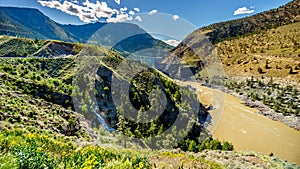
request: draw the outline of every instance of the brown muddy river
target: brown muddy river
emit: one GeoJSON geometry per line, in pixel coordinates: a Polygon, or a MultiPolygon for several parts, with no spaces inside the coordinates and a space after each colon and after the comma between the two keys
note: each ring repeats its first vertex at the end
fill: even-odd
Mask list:
{"type": "Polygon", "coordinates": [[[276,156],[288,161],[296,163],[300,166],[300,132],[285,125],[277,121],[274,121],[262,115],[256,113],[257,109],[250,108],[244,105],[242,100],[230,95],[217,90],[202,86],[198,83],[191,82],[187,83],[197,89],[197,94],[201,102],[208,105],[211,104],[216,108],[214,110],[210,110],[211,117],[211,123],[207,127],[211,132],[214,138],[221,140],[226,140],[230,142],[234,145],[235,150],[250,150],[268,155],[272,152],[276,156]]]}

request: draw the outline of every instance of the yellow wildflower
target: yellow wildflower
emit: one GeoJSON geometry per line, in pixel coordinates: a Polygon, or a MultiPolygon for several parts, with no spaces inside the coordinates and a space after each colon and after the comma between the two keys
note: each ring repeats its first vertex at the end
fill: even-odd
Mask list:
{"type": "Polygon", "coordinates": [[[38,152],[42,152],[44,150],[40,147],[38,147],[37,150],[38,152]]]}
{"type": "Polygon", "coordinates": [[[144,166],[145,165],[141,162],[139,162],[139,168],[143,168],[144,166]]]}

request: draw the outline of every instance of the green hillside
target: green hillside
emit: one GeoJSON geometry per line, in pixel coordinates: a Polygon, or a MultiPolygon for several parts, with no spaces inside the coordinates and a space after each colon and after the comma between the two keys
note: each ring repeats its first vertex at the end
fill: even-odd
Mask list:
{"type": "MultiPolygon", "coordinates": [[[[117,168],[118,165],[130,168],[149,168],[153,165],[149,157],[138,151],[127,149],[123,152],[111,151],[95,145],[110,137],[114,140],[120,139],[118,144],[111,142],[111,146],[118,146],[123,145],[122,135],[117,133],[112,135],[105,132],[100,135],[94,127],[98,128],[100,124],[87,100],[89,95],[75,103],[82,105],[75,113],[74,97],[93,91],[86,86],[75,85],[74,80],[79,77],[89,81],[93,76],[86,73],[86,69],[81,72],[75,72],[76,64],[82,58],[96,53],[103,57],[99,62],[98,76],[105,80],[97,80],[95,84],[97,105],[101,112],[105,112],[104,117],[108,124],[129,137],[146,137],[150,138],[160,134],[171,125],[176,117],[183,121],[188,120],[193,127],[190,135],[183,129],[179,129],[180,133],[186,135],[183,141],[175,146],[185,150],[198,152],[204,149],[217,149],[232,150],[232,146],[227,142],[223,143],[217,140],[210,139],[204,140],[198,137],[202,128],[196,121],[199,118],[205,118],[207,113],[199,102],[200,110],[192,110],[190,104],[196,104],[197,100],[196,96],[185,88],[179,89],[175,82],[153,68],[144,71],[131,82],[130,100],[126,100],[121,107],[114,107],[112,99],[110,86],[112,73],[125,85],[130,82],[128,76],[133,72],[116,70],[119,62],[131,63],[113,51],[108,51],[98,46],[74,44],[56,41],[49,41],[35,42],[31,39],[20,39],[9,37],[2,37],[0,52],[5,56],[0,58],[0,79],[1,83],[0,106],[1,117],[0,122],[0,154],[4,155],[0,158],[1,168],[34,168],[47,166],[51,168],[82,168],[86,166],[117,168]],[[162,115],[149,123],[136,123],[132,120],[122,118],[122,112],[129,110],[126,106],[131,102],[138,110],[146,110],[154,100],[149,100],[150,90],[157,88],[164,88],[168,104],[162,115]],[[78,52],[65,55],[64,46],[84,46],[85,50],[78,56],[78,52]],[[7,51],[6,42],[15,42],[16,47],[15,56],[11,57],[12,50],[7,51]],[[180,95],[186,95],[191,99],[181,103],[180,95]],[[50,58],[46,51],[54,51],[49,44],[55,44],[56,52],[52,52],[50,58]],[[82,143],[96,146],[86,147],[77,147],[82,143]],[[38,57],[32,57],[35,53],[39,53],[38,57]],[[28,53],[26,58],[22,53],[28,53]],[[153,82],[160,81],[158,85],[153,82]],[[189,148],[190,143],[194,148],[189,148]],[[20,59],[18,52],[22,55],[20,59]],[[21,45],[25,48],[20,49],[21,45]]],[[[218,167],[219,165],[213,162],[209,162],[203,159],[199,159],[198,166],[213,166],[218,167]]],[[[149,139],[143,143],[154,148],[161,145],[157,142],[153,142],[149,139]]],[[[139,69],[142,65],[134,63],[132,69],[139,69]]],[[[153,155],[164,156],[153,151],[153,155]]],[[[128,140],[128,146],[135,142],[128,140]]],[[[142,146],[139,142],[132,145],[142,146]]],[[[84,65],[85,58],[80,66],[84,65]]],[[[169,137],[174,141],[175,137],[169,137]]],[[[137,117],[141,116],[138,111],[137,117]]]]}
{"type": "Polygon", "coordinates": [[[6,36],[1,36],[0,34],[0,57],[48,57],[46,58],[53,57],[61,57],[73,55],[77,55],[82,48],[82,44],[67,43],[69,42],[53,41],[45,40],[31,39],[17,38],[6,36]]]}

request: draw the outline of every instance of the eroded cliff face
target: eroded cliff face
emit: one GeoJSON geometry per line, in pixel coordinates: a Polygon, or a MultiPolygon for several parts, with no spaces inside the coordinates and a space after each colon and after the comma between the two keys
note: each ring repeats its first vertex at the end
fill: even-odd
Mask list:
{"type": "MultiPolygon", "coordinates": [[[[166,130],[178,120],[184,123],[190,123],[194,125],[189,132],[189,137],[197,137],[203,129],[201,124],[205,122],[208,113],[202,104],[197,99],[196,95],[192,93],[191,88],[187,87],[180,87],[169,78],[165,77],[156,70],[152,68],[147,70],[143,70],[129,81],[126,74],[131,72],[124,72],[112,71],[111,68],[101,65],[97,71],[98,78],[96,78],[95,85],[97,105],[101,115],[112,128],[119,129],[124,115],[126,123],[134,136],[136,134],[136,130],[140,128],[150,129],[152,125],[159,126],[166,130]],[[140,115],[142,111],[146,112],[149,119],[149,123],[141,125],[135,121],[140,115]],[[161,99],[161,95],[165,95],[165,100],[161,99]],[[114,86],[117,81],[118,83],[118,87],[114,86]],[[116,98],[116,96],[121,96],[120,98],[116,98]],[[130,91],[127,93],[123,91],[130,91]]],[[[93,124],[100,123],[94,120],[93,124]]],[[[144,135],[149,137],[149,134],[144,135]]]]}
{"type": "Polygon", "coordinates": [[[96,95],[97,105],[98,106],[100,111],[111,127],[115,128],[116,130],[118,121],[117,118],[117,113],[112,96],[111,87],[112,78],[112,74],[113,74],[111,70],[104,66],[102,66],[98,69],[97,74],[99,77],[95,82],[96,95]]]}
{"type": "Polygon", "coordinates": [[[174,79],[178,79],[184,81],[192,81],[196,79],[204,79],[208,77],[212,78],[214,76],[218,76],[222,75],[221,62],[216,51],[214,46],[205,35],[204,33],[199,33],[195,31],[188,36],[176,47],[164,58],[163,58],[161,62],[156,64],[155,67],[165,73],[169,76],[174,79]],[[206,73],[201,73],[201,71],[204,72],[203,70],[206,70],[206,73]]]}

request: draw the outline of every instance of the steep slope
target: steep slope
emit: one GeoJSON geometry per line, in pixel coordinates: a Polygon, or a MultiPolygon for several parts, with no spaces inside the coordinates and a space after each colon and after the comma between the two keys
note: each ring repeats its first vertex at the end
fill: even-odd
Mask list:
{"type": "MultiPolygon", "coordinates": [[[[137,128],[145,128],[144,136],[156,134],[165,130],[178,118],[183,121],[188,119],[194,126],[191,132],[191,136],[195,138],[199,135],[202,127],[199,122],[203,122],[207,115],[202,104],[197,101],[196,95],[192,94],[187,88],[181,88],[172,80],[153,68],[148,68],[140,72],[132,79],[131,75],[134,71],[139,70],[145,66],[134,62],[132,63],[113,51],[108,51],[101,47],[90,45],[75,44],[57,41],[41,41],[35,42],[31,39],[21,39],[9,37],[2,37],[0,52],[2,57],[0,64],[0,70],[3,74],[1,84],[9,86],[7,91],[18,89],[17,93],[23,93],[25,98],[42,99],[51,104],[56,104],[66,109],[75,110],[79,113],[84,114],[95,126],[99,125],[99,121],[93,108],[90,104],[89,95],[77,100],[84,93],[91,93],[93,87],[97,90],[95,99],[99,113],[109,125],[122,132],[125,124],[130,130],[126,130],[126,134],[142,137],[141,133],[137,132],[137,128]],[[167,104],[161,116],[156,117],[156,120],[142,125],[131,120],[121,119],[121,111],[130,110],[126,106],[133,104],[136,109],[146,110],[156,101],[149,98],[152,90],[162,89],[159,94],[166,94],[167,104]],[[83,69],[87,66],[91,66],[90,57],[96,55],[103,56],[99,63],[99,67],[96,71],[99,78],[96,81],[94,86],[88,87],[82,84],[89,84],[93,78],[89,68],[83,69]],[[121,95],[122,90],[128,90],[125,86],[131,86],[128,98],[120,108],[115,106],[112,93],[121,95]],[[111,91],[113,75],[121,87],[111,91]],[[126,69],[117,69],[120,63],[130,66],[130,70],[126,69]],[[76,65],[82,69],[82,72],[78,72],[76,65]],[[187,98],[181,102],[180,96],[187,98]],[[13,47],[10,51],[7,46],[8,46],[13,47]],[[180,114],[187,114],[190,116],[184,116],[180,114]],[[199,109],[193,108],[199,105],[199,109]],[[29,54],[24,56],[23,52],[29,54]],[[76,92],[71,90],[76,88],[76,92]],[[31,58],[31,56],[35,57],[39,58],[31,58]]],[[[131,114],[139,116],[139,112],[132,110],[131,114]]],[[[161,105],[154,108],[159,109],[161,105]]],[[[27,116],[23,114],[20,116],[27,116]]]]}
{"type": "Polygon", "coordinates": [[[216,45],[220,57],[221,57],[226,73],[231,76],[243,76],[247,77],[256,76],[279,77],[292,80],[294,79],[300,80],[299,70],[300,68],[300,47],[299,43],[300,39],[300,22],[295,23],[275,28],[259,33],[242,37],[237,39],[223,41],[217,44],[216,45]]]}
{"type": "Polygon", "coordinates": [[[4,35],[8,35],[33,38],[46,39],[54,39],[68,41],[76,41],[76,39],[69,33],[64,30],[55,22],[36,9],[27,8],[5,7],[0,7],[0,22],[1,28],[0,26],[1,31],[0,33],[4,35]]]}
{"type": "MultiPolygon", "coordinates": [[[[214,24],[197,30],[184,39],[177,47],[172,50],[172,55],[165,58],[159,68],[164,71],[173,62],[175,56],[180,59],[180,62],[184,64],[192,70],[198,79],[205,79],[205,75],[200,72],[206,67],[208,63],[218,62],[223,64],[226,75],[240,75],[255,76],[264,74],[268,76],[281,77],[291,76],[291,78],[299,78],[295,69],[298,63],[299,53],[299,30],[298,30],[300,18],[300,2],[295,0],[279,8],[264,12],[245,18],[214,24]],[[201,48],[208,53],[213,53],[214,47],[217,47],[216,50],[220,58],[207,54],[202,54],[198,52],[201,48]],[[268,70],[258,71],[259,66],[263,69],[268,61],[272,62],[272,69],[267,67],[268,70]],[[282,61],[288,57],[286,64],[282,61]],[[245,71],[243,64],[247,66],[245,71]],[[250,62],[258,58],[259,60],[250,62]],[[207,36],[208,40],[203,37],[207,36]],[[241,65],[238,67],[233,65],[241,65]],[[282,67],[281,72],[279,67],[282,67]],[[297,62],[292,63],[293,60],[297,62]],[[276,67],[277,62],[277,71],[276,67]]],[[[174,69],[173,75],[177,73],[174,69]]]]}
{"type": "Polygon", "coordinates": [[[222,41],[226,39],[230,39],[254,33],[258,33],[262,31],[277,27],[286,25],[300,21],[300,16],[299,18],[300,12],[299,10],[300,6],[300,2],[297,0],[293,0],[285,5],[275,9],[264,12],[248,17],[240,19],[224,22],[214,24],[204,27],[199,30],[199,33],[204,32],[209,38],[212,43],[215,44],[222,41]]]}

